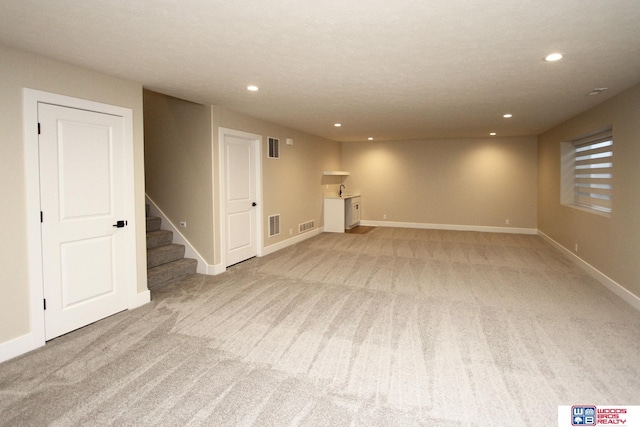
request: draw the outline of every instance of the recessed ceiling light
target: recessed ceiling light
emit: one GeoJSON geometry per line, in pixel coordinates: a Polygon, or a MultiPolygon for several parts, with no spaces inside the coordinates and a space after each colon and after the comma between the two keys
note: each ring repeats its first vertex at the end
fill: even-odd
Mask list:
{"type": "Polygon", "coordinates": [[[514,116],[510,113],[507,113],[502,116],[505,118],[511,118],[514,116]]]}
{"type": "Polygon", "coordinates": [[[339,123],[335,123],[334,126],[336,127],[340,127],[343,126],[339,123]]]}
{"type": "Polygon", "coordinates": [[[254,85],[249,85],[248,87],[247,85],[247,90],[251,91],[255,91],[254,92],[259,90],[259,87],[254,85]]]}
{"type": "Polygon", "coordinates": [[[496,132],[492,132],[488,135],[492,136],[496,136],[496,132]]]}
{"type": "Polygon", "coordinates": [[[545,57],[545,61],[550,62],[554,62],[559,60],[563,58],[563,55],[559,53],[554,53],[550,54],[545,57]]]}
{"type": "Polygon", "coordinates": [[[370,141],[374,140],[374,138],[372,137],[368,137],[369,142],[370,141]]]}

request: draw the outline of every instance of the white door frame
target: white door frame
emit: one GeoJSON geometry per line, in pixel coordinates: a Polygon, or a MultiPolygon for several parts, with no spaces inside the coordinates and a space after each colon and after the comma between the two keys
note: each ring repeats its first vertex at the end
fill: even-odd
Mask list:
{"type": "MultiPolygon", "coordinates": [[[[24,88],[23,93],[23,111],[25,168],[27,213],[27,237],[29,272],[31,348],[25,349],[27,351],[45,345],[45,321],[43,304],[44,296],[44,284],[40,216],[40,180],[38,138],[38,103],[45,103],[114,115],[123,117],[124,127],[124,145],[125,159],[124,163],[125,183],[134,183],[134,174],[133,113],[131,109],[35,90],[24,88]]],[[[136,243],[135,194],[133,185],[125,185],[124,191],[126,204],[125,213],[129,221],[126,238],[126,258],[136,260],[136,243]]],[[[133,262],[126,267],[125,275],[128,279],[126,285],[128,306],[129,310],[139,306],[137,291],[137,262],[133,262]]]]}
{"type": "Polygon", "coordinates": [[[219,127],[218,132],[218,158],[219,180],[219,205],[218,216],[220,220],[220,236],[221,272],[226,271],[227,236],[226,233],[226,191],[224,183],[226,182],[225,155],[225,135],[228,135],[244,139],[251,140],[254,146],[256,183],[255,181],[256,200],[257,206],[255,218],[256,242],[257,247],[256,250],[257,256],[262,256],[263,248],[263,233],[262,220],[263,216],[262,199],[262,165],[261,158],[262,136],[242,131],[219,127]]]}

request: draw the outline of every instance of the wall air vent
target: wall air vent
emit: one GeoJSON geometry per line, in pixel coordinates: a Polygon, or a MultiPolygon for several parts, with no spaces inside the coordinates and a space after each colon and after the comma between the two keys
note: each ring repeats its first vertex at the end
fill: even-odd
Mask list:
{"type": "Polygon", "coordinates": [[[315,228],[315,221],[313,220],[311,220],[304,223],[299,224],[299,233],[302,233],[312,229],[315,228]]]}
{"type": "Polygon", "coordinates": [[[268,217],[269,221],[269,237],[273,237],[279,235],[280,233],[280,214],[276,214],[268,217]]]}
{"type": "Polygon", "coordinates": [[[271,158],[279,158],[279,140],[278,138],[268,137],[268,157],[271,158]]]}

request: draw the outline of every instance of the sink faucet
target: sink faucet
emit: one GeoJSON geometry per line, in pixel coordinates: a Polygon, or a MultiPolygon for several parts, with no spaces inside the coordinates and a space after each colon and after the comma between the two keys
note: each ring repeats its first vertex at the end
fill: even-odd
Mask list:
{"type": "Polygon", "coordinates": [[[346,188],[344,184],[341,184],[339,188],[339,197],[342,197],[343,192],[343,188],[346,188]]]}

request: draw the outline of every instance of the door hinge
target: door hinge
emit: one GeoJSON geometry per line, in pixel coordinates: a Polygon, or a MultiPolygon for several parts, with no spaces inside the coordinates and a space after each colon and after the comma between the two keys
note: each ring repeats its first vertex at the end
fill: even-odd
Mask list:
{"type": "Polygon", "coordinates": [[[42,124],[38,123],[38,135],[42,134],[41,133],[41,125],[42,124]]]}
{"type": "Polygon", "coordinates": [[[46,310],[46,299],[43,299],[44,310],[46,310]]]}
{"type": "Polygon", "coordinates": [[[40,220],[42,224],[43,222],[43,213],[44,212],[40,211],[40,220]]]}

